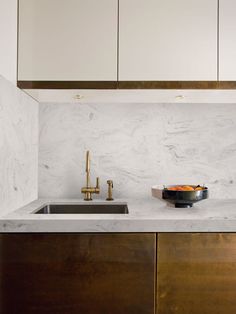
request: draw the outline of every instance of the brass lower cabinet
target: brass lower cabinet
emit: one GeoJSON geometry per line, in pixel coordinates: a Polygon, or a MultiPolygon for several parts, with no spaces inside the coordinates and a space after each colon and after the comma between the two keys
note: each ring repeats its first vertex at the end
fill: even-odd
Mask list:
{"type": "Polygon", "coordinates": [[[158,253],[157,280],[157,314],[232,314],[236,313],[236,233],[203,233],[199,234],[195,233],[164,233],[158,235],[158,253]]]}
{"type": "Polygon", "coordinates": [[[155,310],[156,242],[156,233],[118,234],[68,234],[0,234],[0,314],[153,314],[155,310]]]}
{"type": "Polygon", "coordinates": [[[131,314],[236,314],[236,233],[161,233],[157,235],[153,233],[95,234],[0,234],[0,314],[131,314]]]}

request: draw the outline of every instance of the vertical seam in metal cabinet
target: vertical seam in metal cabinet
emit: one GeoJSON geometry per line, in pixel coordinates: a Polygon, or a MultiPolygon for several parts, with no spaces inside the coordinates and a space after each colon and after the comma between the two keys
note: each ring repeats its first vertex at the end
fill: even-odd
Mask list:
{"type": "Polygon", "coordinates": [[[120,20],[119,22],[120,16],[120,12],[119,14],[120,6],[120,0],[117,0],[117,87],[118,89],[119,73],[119,36],[120,20]]]}
{"type": "Polygon", "coordinates": [[[154,313],[157,314],[158,308],[158,282],[157,284],[158,276],[158,241],[159,235],[160,234],[156,233],[156,246],[155,263],[155,287],[154,292],[155,290],[154,297],[154,303],[155,301],[154,306],[155,306],[154,309],[154,313]]]}
{"type": "Polygon", "coordinates": [[[18,70],[19,64],[19,24],[20,26],[19,19],[19,0],[17,0],[17,24],[16,22],[17,27],[16,34],[17,32],[16,46],[17,44],[16,62],[16,85],[18,81],[18,76],[19,68],[18,70]]]}
{"type": "Polygon", "coordinates": [[[220,64],[219,60],[220,56],[220,10],[219,12],[220,8],[220,0],[217,0],[217,81],[221,80],[220,79],[220,64]]]}

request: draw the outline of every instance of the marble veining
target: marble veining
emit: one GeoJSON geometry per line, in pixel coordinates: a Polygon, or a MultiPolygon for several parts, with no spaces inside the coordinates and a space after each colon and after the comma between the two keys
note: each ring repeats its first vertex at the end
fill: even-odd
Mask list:
{"type": "Polygon", "coordinates": [[[3,215],[32,201],[37,198],[38,186],[38,103],[22,91],[18,89],[11,83],[0,76],[0,179],[0,215],[3,215]]]}
{"type": "MultiPolygon", "coordinates": [[[[191,209],[187,208],[177,209],[161,200],[149,197],[146,199],[139,200],[135,199],[119,199],[114,203],[127,202],[130,214],[33,214],[35,210],[40,208],[46,204],[55,203],[53,204],[83,203],[82,199],[39,199],[13,212],[6,215],[0,219],[0,232],[99,232],[196,232],[236,232],[236,199],[214,200],[205,200],[196,204],[191,209]]],[[[93,201],[94,204],[104,203],[104,200],[93,201]]]]}
{"type": "Polygon", "coordinates": [[[124,198],[145,199],[151,195],[151,186],[167,184],[204,184],[210,188],[210,198],[236,198],[236,104],[152,104],[75,104],[59,104],[45,103],[40,105],[40,134],[39,157],[39,197],[74,198],[81,197],[80,190],[85,180],[85,151],[90,149],[92,158],[91,169],[92,178],[94,183],[96,176],[100,176],[102,192],[99,198],[106,198],[106,180],[111,178],[114,182],[114,198],[124,198]]]}

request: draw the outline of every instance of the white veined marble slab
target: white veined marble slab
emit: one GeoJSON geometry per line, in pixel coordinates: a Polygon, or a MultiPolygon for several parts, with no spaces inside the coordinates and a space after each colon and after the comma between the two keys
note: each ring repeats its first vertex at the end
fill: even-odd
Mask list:
{"type": "MultiPolygon", "coordinates": [[[[33,214],[32,212],[46,204],[52,203],[63,204],[84,203],[84,201],[77,199],[40,199],[29,204],[5,216],[0,219],[0,232],[92,232],[98,233],[109,232],[236,232],[236,199],[220,200],[207,200],[200,202],[190,209],[177,209],[160,200],[151,198],[140,200],[136,199],[118,200],[113,203],[117,204],[127,202],[129,210],[129,214],[33,214]]],[[[93,203],[98,204],[105,203],[102,200],[97,200],[93,203]]]]}
{"type": "Polygon", "coordinates": [[[22,206],[37,198],[38,192],[38,103],[35,101],[24,92],[15,87],[14,85],[0,76],[0,215],[4,214],[22,206]]]}

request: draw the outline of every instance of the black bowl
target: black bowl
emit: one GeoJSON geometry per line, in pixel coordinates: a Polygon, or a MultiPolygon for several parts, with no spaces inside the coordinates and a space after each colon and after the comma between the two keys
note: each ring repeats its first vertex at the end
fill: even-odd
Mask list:
{"type": "MultiPolygon", "coordinates": [[[[191,191],[178,191],[168,190],[168,188],[164,188],[162,192],[162,198],[167,201],[175,205],[176,208],[187,208],[192,207],[194,203],[198,202],[204,199],[207,199],[209,194],[208,192],[208,188],[204,186],[203,190],[191,191]]],[[[195,188],[198,186],[189,185],[195,188]]],[[[170,187],[175,187],[173,186],[172,186],[170,187]]]]}

